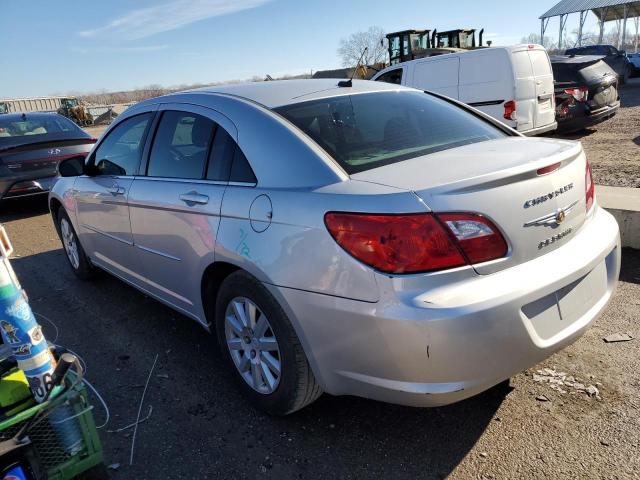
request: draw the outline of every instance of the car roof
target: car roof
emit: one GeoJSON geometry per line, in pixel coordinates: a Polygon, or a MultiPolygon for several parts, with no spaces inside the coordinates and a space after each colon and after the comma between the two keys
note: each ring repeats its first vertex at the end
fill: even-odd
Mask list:
{"type": "Polygon", "coordinates": [[[181,93],[205,93],[229,95],[253,101],[271,109],[286,105],[318,99],[361,93],[404,90],[411,91],[413,89],[390,83],[359,80],[353,80],[351,87],[341,87],[337,85],[342,79],[301,79],[297,80],[279,80],[205,87],[187,91],[181,93]]]}

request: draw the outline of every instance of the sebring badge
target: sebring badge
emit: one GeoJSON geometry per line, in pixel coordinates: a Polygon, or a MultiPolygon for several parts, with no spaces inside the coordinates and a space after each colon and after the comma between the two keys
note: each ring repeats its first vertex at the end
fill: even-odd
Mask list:
{"type": "Polygon", "coordinates": [[[541,249],[559,241],[563,238],[570,234],[572,232],[572,228],[568,228],[568,229],[561,232],[560,233],[553,236],[542,241],[538,243],[538,249],[541,249]]]}
{"type": "Polygon", "coordinates": [[[61,149],[57,148],[53,149],[51,149],[46,152],[50,155],[56,155],[61,153],[61,149]]]}

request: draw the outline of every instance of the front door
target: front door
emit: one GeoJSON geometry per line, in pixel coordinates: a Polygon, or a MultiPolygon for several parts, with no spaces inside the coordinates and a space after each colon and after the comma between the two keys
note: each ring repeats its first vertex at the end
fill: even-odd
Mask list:
{"type": "Polygon", "coordinates": [[[134,180],[129,197],[131,224],[135,248],[142,264],[146,290],[192,317],[200,318],[201,296],[200,284],[203,270],[212,263],[223,195],[228,181],[234,146],[235,128],[226,117],[210,109],[184,104],[166,104],[159,109],[160,118],[145,170],[134,180]]]}
{"type": "Polygon", "coordinates": [[[112,129],[92,154],[88,162],[96,167],[94,176],[80,176],[75,183],[77,215],[80,241],[93,262],[114,273],[135,282],[137,266],[129,217],[128,194],[140,161],[147,133],[153,117],[153,113],[144,113],[126,119],[112,129]]]}

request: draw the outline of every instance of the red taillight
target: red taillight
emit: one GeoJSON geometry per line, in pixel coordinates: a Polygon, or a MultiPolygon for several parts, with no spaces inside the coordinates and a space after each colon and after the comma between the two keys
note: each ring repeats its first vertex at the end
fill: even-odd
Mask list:
{"type": "Polygon", "coordinates": [[[479,215],[467,214],[446,214],[437,216],[433,214],[379,215],[331,212],[325,215],[325,223],[329,231],[338,244],[357,259],[378,270],[389,273],[411,273],[431,271],[457,267],[470,263],[478,263],[503,256],[507,253],[506,243],[493,224],[479,215]],[[491,244],[496,242],[497,246],[491,244]]]}
{"type": "Polygon", "coordinates": [[[588,213],[593,205],[595,196],[595,186],[593,180],[591,167],[589,162],[587,160],[586,166],[585,183],[586,195],[585,193],[586,205],[586,210],[588,213]]]}
{"type": "Polygon", "coordinates": [[[564,90],[565,93],[572,96],[576,101],[581,102],[586,102],[588,98],[588,88],[583,86],[578,88],[569,88],[564,90]]]}
{"type": "Polygon", "coordinates": [[[554,164],[543,167],[537,170],[537,175],[545,175],[551,173],[559,168],[561,164],[561,162],[559,162],[554,164]]]}
{"type": "Polygon", "coordinates": [[[516,106],[516,102],[514,101],[507,101],[504,105],[504,118],[508,120],[515,120],[516,106]]]}

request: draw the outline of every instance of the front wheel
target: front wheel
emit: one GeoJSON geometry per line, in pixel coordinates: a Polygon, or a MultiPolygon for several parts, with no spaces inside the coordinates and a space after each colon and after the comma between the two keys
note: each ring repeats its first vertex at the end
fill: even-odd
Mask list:
{"type": "Polygon", "coordinates": [[[223,283],[217,295],[216,308],[216,331],[221,350],[230,367],[234,370],[243,394],[259,409],[274,415],[285,415],[300,409],[316,400],[322,392],[312,372],[299,340],[285,312],[262,283],[245,272],[239,271],[230,275],[223,283]]]}
{"type": "Polygon", "coordinates": [[[84,280],[91,278],[94,273],[94,268],[89,261],[79,241],[75,231],[69,218],[65,210],[61,207],[58,212],[57,217],[58,228],[57,229],[66,254],[67,259],[75,275],[84,280]]]}

